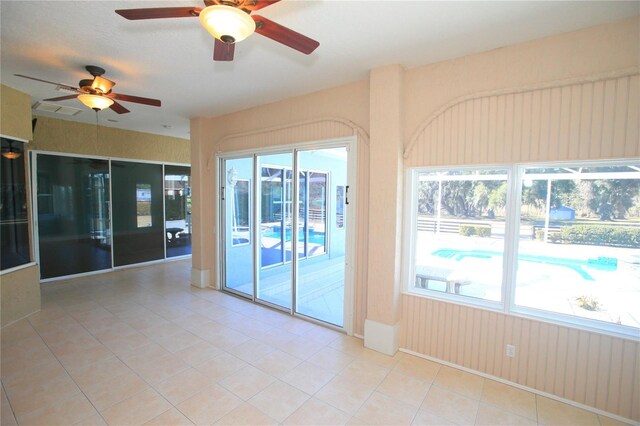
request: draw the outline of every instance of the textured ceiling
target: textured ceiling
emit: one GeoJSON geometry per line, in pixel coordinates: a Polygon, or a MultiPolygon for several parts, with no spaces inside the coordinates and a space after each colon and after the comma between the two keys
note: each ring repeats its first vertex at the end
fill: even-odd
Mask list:
{"type": "MultiPolygon", "coordinates": [[[[285,0],[261,10],[259,14],[319,41],[321,46],[309,57],[256,34],[237,44],[233,63],[224,63],[212,61],[213,40],[195,18],[128,21],[112,12],[116,9],[148,7],[203,6],[200,1],[1,1],[0,5],[1,56],[0,75],[2,83],[30,94],[33,102],[67,94],[55,91],[55,86],[14,77],[18,73],[75,86],[79,80],[91,76],[83,69],[86,64],[99,65],[107,70],[105,77],[116,81],[115,92],[162,99],[162,108],[122,102],[132,113],[119,115],[108,109],[99,113],[99,122],[103,125],[185,138],[189,137],[189,117],[215,116],[367,78],[370,69],[387,64],[401,64],[408,68],[630,17],[640,13],[640,2],[480,2],[374,1],[301,1],[285,0]]],[[[96,115],[73,98],[60,104],[84,109],[72,120],[95,123],[96,115]]]]}

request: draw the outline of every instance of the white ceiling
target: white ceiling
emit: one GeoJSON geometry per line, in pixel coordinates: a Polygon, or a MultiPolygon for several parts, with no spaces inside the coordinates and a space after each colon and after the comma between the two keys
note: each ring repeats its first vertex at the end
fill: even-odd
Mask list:
{"type": "MultiPolygon", "coordinates": [[[[89,63],[107,69],[106,77],[117,82],[113,92],[161,99],[161,108],[122,102],[132,113],[119,115],[109,109],[99,113],[99,123],[108,126],[185,138],[189,137],[189,117],[215,116],[367,78],[370,69],[387,64],[398,64],[413,67],[617,20],[640,14],[640,2],[589,1],[549,2],[544,1],[496,2],[360,1],[305,1],[283,0],[256,13],[320,41],[319,49],[307,56],[256,34],[236,46],[234,62],[224,63],[212,61],[213,40],[195,18],[128,21],[114,13],[115,9],[203,5],[199,0],[97,1],[2,1],[0,5],[1,55],[0,75],[2,83],[30,94],[33,102],[69,93],[55,91],[55,86],[14,77],[18,73],[75,86],[81,78],[92,78],[83,68],[89,63]]],[[[70,119],[95,124],[96,115],[73,98],[59,104],[81,108],[84,112],[70,119]]]]}

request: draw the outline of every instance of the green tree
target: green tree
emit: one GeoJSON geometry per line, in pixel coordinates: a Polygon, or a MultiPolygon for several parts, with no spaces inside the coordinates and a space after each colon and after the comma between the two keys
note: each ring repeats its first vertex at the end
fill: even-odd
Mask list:
{"type": "Polygon", "coordinates": [[[461,217],[478,217],[483,215],[486,211],[504,207],[506,203],[506,182],[500,181],[477,181],[473,180],[463,181],[445,181],[441,185],[442,193],[440,198],[438,181],[420,181],[418,185],[418,213],[434,215],[437,210],[439,198],[442,211],[450,216],[461,217]]]}
{"type": "Polygon", "coordinates": [[[502,182],[499,187],[491,191],[489,197],[488,208],[494,211],[502,209],[506,206],[507,186],[507,182],[502,182]]]}
{"type": "Polygon", "coordinates": [[[632,179],[609,179],[607,180],[600,180],[586,181],[586,183],[581,185],[581,192],[590,211],[594,213],[602,220],[624,219],[629,209],[634,205],[634,201],[639,196],[640,188],[640,180],[632,179]]]}
{"type": "Polygon", "coordinates": [[[441,196],[442,207],[450,216],[466,217],[470,217],[474,216],[473,202],[471,198],[473,186],[473,181],[447,181],[442,183],[442,198],[441,196]]]}
{"type": "MultiPolygon", "coordinates": [[[[548,181],[546,180],[532,180],[530,185],[524,187],[522,193],[522,202],[523,204],[539,208],[546,208],[547,191],[548,181]]],[[[576,185],[574,181],[565,179],[566,180],[552,180],[551,187],[550,208],[558,208],[562,206],[565,200],[568,200],[569,195],[573,193],[576,189],[576,185]]]]}
{"type": "Polygon", "coordinates": [[[418,213],[424,215],[426,214],[431,215],[435,215],[436,210],[437,206],[438,196],[438,182],[432,181],[420,181],[418,184],[418,213]]]}
{"type": "Polygon", "coordinates": [[[474,183],[476,184],[473,187],[472,194],[472,198],[474,210],[476,215],[482,215],[485,209],[487,209],[489,202],[491,190],[487,184],[483,181],[474,183]]]}
{"type": "Polygon", "coordinates": [[[505,183],[497,180],[477,180],[469,180],[467,181],[453,181],[443,182],[443,187],[442,206],[451,216],[466,217],[477,217],[482,216],[489,206],[492,193],[497,190],[505,183]]]}

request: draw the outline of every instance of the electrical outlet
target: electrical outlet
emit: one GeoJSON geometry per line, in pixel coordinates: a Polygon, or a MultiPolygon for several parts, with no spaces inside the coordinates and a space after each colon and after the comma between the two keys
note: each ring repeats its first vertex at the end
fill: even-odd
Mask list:
{"type": "Polygon", "coordinates": [[[514,345],[507,344],[506,347],[506,356],[511,358],[515,357],[515,355],[516,349],[514,345]]]}

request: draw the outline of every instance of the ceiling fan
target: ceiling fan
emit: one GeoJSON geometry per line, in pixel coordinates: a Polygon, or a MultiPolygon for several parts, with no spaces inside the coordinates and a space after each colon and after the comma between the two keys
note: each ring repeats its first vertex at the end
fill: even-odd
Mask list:
{"type": "Polygon", "coordinates": [[[215,37],[215,42],[213,60],[218,61],[233,61],[235,43],[243,40],[255,32],[294,49],[308,55],[319,46],[319,42],[261,16],[250,14],[254,11],[261,9],[281,0],[204,0],[206,8],[190,7],[150,8],[115,10],[116,13],[129,20],[139,20],[169,18],[188,18],[199,17],[201,23],[208,32],[215,37]]]}
{"type": "Polygon", "coordinates": [[[79,87],[75,87],[15,73],[16,76],[55,85],[62,89],[76,93],[76,94],[46,99],[43,101],[59,101],[76,98],[88,107],[96,111],[104,109],[108,107],[120,115],[130,111],[116,101],[121,101],[132,102],[147,105],[161,107],[161,101],[159,100],[128,95],[120,94],[112,92],[112,88],[116,83],[101,76],[106,72],[103,68],[92,65],[88,65],[84,68],[93,76],[93,79],[84,79],[79,81],[79,87]]]}

